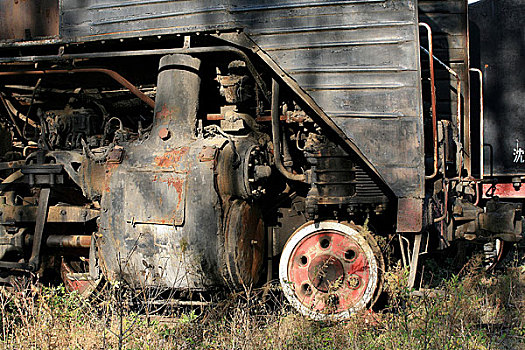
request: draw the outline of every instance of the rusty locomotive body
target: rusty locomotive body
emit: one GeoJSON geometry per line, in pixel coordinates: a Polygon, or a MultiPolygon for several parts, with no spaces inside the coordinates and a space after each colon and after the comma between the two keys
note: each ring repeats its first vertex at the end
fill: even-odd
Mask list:
{"type": "MultiPolygon", "coordinates": [[[[496,261],[505,242],[518,242],[522,235],[521,177],[525,156],[519,144],[520,129],[494,124],[514,141],[511,166],[488,153],[484,135],[483,103],[476,81],[482,72],[469,66],[468,1],[362,0],[292,1],[178,1],[164,0],[132,1],[5,1],[0,1],[0,109],[2,138],[0,148],[0,265],[2,282],[8,284],[24,273],[58,274],[69,288],[88,294],[101,279],[125,281],[136,288],[163,288],[179,291],[206,291],[223,288],[239,289],[278,277],[287,298],[302,313],[316,319],[339,319],[373,304],[381,290],[385,263],[383,253],[392,244],[410,270],[409,284],[415,285],[419,256],[427,247],[446,248],[455,240],[481,241],[496,261]]],[[[504,142],[492,141],[500,157],[507,157],[504,142]]],[[[505,1],[506,10],[524,11],[511,1],[505,1]]],[[[497,109],[490,120],[498,120],[497,109]]]]}

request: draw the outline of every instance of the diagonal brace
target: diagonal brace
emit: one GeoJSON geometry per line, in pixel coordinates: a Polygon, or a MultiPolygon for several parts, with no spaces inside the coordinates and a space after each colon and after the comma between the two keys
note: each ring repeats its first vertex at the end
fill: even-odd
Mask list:
{"type": "Polygon", "coordinates": [[[49,204],[50,188],[46,187],[47,188],[42,188],[39,197],[39,201],[36,220],[34,236],[31,257],[29,261],[29,266],[32,271],[36,271],[39,267],[40,263],[40,254],[44,228],[45,222],[46,222],[49,208],[49,204]]]}

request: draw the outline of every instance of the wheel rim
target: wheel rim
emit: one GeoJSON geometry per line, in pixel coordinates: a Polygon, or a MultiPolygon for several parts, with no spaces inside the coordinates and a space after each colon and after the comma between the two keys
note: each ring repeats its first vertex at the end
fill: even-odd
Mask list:
{"type": "Polygon", "coordinates": [[[382,264],[382,258],[374,252],[375,242],[370,242],[371,237],[360,233],[357,226],[335,222],[326,221],[318,223],[310,222],[299,228],[290,238],[286,244],[281,257],[279,269],[279,275],[284,294],[292,305],[304,315],[317,320],[334,320],[347,318],[352,314],[367,307],[373,300],[380,284],[382,264]]]}
{"type": "Polygon", "coordinates": [[[484,256],[485,270],[489,272],[493,271],[503,259],[504,259],[508,252],[508,245],[502,240],[499,238],[485,244],[483,248],[485,257],[484,256]]]}

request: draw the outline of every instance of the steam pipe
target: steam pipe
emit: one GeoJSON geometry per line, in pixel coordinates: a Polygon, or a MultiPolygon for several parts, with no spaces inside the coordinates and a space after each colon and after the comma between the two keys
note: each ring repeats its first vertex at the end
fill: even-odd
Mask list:
{"type": "Polygon", "coordinates": [[[19,71],[14,71],[0,72],[0,76],[27,75],[35,75],[56,74],[79,73],[101,73],[105,74],[109,76],[126,88],[153,109],[155,106],[155,101],[143,93],[136,87],[127,80],[122,76],[116,72],[112,70],[101,68],[75,68],[77,69],[49,70],[19,71]]]}
{"type": "Polygon", "coordinates": [[[45,242],[48,247],[73,248],[80,248],[89,249],[91,245],[91,235],[55,235],[53,236],[49,236],[45,242]]]}
{"type": "Polygon", "coordinates": [[[280,148],[281,146],[279,120],[280,122],[279,105],[279,86],[278,82],[274,79],[272,79],[272,89],[271,110],[272,132],[272,139],[273,143],[274,155],[275,164],[280,173],[290,180],[295,181],[300,181],[305,182],[306,179],[304,174],[295,174],[287,170],[284,166],[282,162],[280,148]]]}
{"type": "MultiPolygon", "coordinates": [[[[53,235],[48,237],[45,241],[46,247],[57,248],[66,248],[89,249],[91,245],[91,236],[87,235],[53,235]]],[[[35,270],[35,261],[35,260],[28,263],[18,262],[0,261],[0,268],[6,268],[26,270],[31,271],[35,270]]],[[[31,246],[34,245],[34,236],[27,236],[24,241],[25,245],[31,246]]],[[[39,254],[38,251],[37,258],[39,254]]]]}
{"type": "MultiPolygon", "coordinates": [[[[45,244],[47,247],[60,248],[76,248],[89,249],[91,245],[91,235],[51,235],[45,240],[45,244]]],[[[32,245],[33,241],[33,236],[26,236],[25,241],[25,245],[32,245]]]]}
{"type": "Polygon", "coordinates": [[[201,54],[222,52],[226,52],[238,55],[247,63],[247,67],[250,72],[261,89],[266,100],[270,102],[267,89],[264,81],[245,52],[237,48],[230,46],[218,46],[214,47],[189,47],[166,49],[143,50],[121,51],[110,51],[86,53],[52,55],[13,57],[0,57],[0,63],[23,62],[32,63],[50,61],[64,61],[76,59],[108,58],[142,56],[151,55],[155,56],[173,54],[201,54]]]}
{"type": "Polygon", "coordinates": [[[435,81],[434,62],[433,47],[432,30],[430,26],[426,23],[422,22],[418,25],[426,29],[427,33],[427,37],[429,48],[429,58],[430,72],[431,94],[432,121],[433,149],[433,173],[430,175],[424,177],[427,179],[433,179],[438,173],[438,144],[437,121],[436,100],[435,81]]]}

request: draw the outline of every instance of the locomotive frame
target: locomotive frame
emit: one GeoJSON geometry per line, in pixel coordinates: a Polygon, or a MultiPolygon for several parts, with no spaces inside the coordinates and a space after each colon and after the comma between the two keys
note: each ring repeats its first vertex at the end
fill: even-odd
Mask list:
{"type": "Polygon", "coordinates": [[[302,313],[317,320],[345,318],[354,311],[372,306],[381,291],[385,265],[380,237],[397,238],[403,262],[410,268],[409,286],[415,286],[420,256],[428,245],[442,250],[457,240],[479,241],[491,245],[494,263],[502,256],[502,242],[518,242],[522,236],[522,203],[513,199],[502,201],[496,190],[506,183],[521,189],[520,174],[499,174],[501,185],[483,171],[483,92],[480,111],[471,110],[468,9],[467,1],[361,0],[333,0],[313,2],[268,0],[255,4],[249,0],[211,1],[88,1],[60,0],[13,2],[0,0],[0,128],[5,142],[0,146],[0,268],[4,284],[26,272],[59,274],[68,288],[89,295],[101,278],[126,280],[130,285],[194,291],[241,288],[278,277],[287,298],[302,313]]]}

